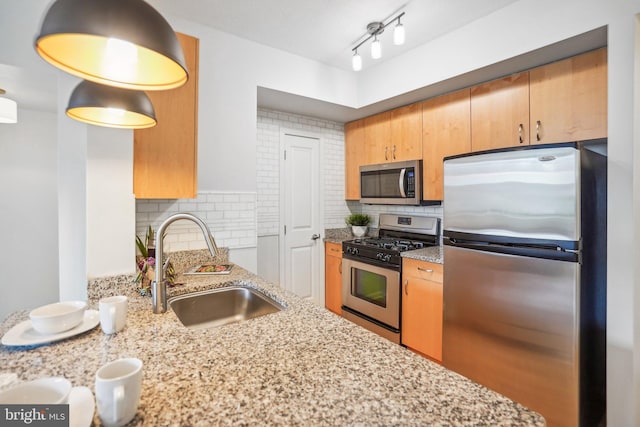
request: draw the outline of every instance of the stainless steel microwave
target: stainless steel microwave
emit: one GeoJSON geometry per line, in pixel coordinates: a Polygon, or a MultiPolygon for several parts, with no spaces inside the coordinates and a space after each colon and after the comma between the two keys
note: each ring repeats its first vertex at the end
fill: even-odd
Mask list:
{"type": "Polygon", "coordinates": [[[360,202],[367,204],[387,204],[410,205],[420,205],[422,193],[422,160],[413,160],[407,161],[360,166],[360,202]]]}

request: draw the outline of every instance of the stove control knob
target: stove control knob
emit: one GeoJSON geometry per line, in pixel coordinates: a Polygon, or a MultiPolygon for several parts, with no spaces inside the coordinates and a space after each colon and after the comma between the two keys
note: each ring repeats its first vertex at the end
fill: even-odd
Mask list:
{"type": "Polygon", "coordinates": [[[349,248],[348,246],[347,251],[350,254],[357,255],[359,252],[358,248],[350,247],[349,248]]]}
{"type": "Polygon", "coordinates": [[[383,261],[388,262],[389,262],[391,258],[391,254],[385,254],[383,257],[383,261]]]}
{"type": "Polygon", "coordinates": [[[376,256],[377,259],[383,261],[384,261],[385,254],[383,253],[377,253],[376,256]]]}

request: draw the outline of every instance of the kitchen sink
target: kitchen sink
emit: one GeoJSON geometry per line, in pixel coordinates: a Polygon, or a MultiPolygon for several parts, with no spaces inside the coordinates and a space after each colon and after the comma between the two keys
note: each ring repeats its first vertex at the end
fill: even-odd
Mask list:
{"type": "Polygon", "coordinates": [[[191,329],[209,328],[242,321],[281,311],[285,308],[279,303],[255,289],[241,286],[234,286],[186,294],[174,297],[169,300],[169,305],[183,325],[191,329]]]}

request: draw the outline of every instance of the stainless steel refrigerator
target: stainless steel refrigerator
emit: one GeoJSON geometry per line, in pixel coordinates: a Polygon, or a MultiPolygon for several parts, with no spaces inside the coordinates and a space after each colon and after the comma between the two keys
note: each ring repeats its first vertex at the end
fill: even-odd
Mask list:
{"type": "Polygon", "coordinates": [[[444,298],[443,365],[542,414],[550,426],[595,426],[604,419],[605,406],[606,310],[606,213],[607,195],[606,172],[606,139],[585,142],[490,151],[446,158],[444,164],[444,298]]]}

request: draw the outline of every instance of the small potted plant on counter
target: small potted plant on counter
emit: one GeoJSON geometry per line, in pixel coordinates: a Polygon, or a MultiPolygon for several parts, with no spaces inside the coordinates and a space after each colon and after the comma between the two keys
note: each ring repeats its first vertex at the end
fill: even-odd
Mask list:
{"type": "Polygon", "coordinates": [[[352,234],[356,237],[362,237],[366,234],[371,218],[369,215],[360,213],[354,213],[345,218],[345,221],[347,225],[351,226],[352,234]]]}

